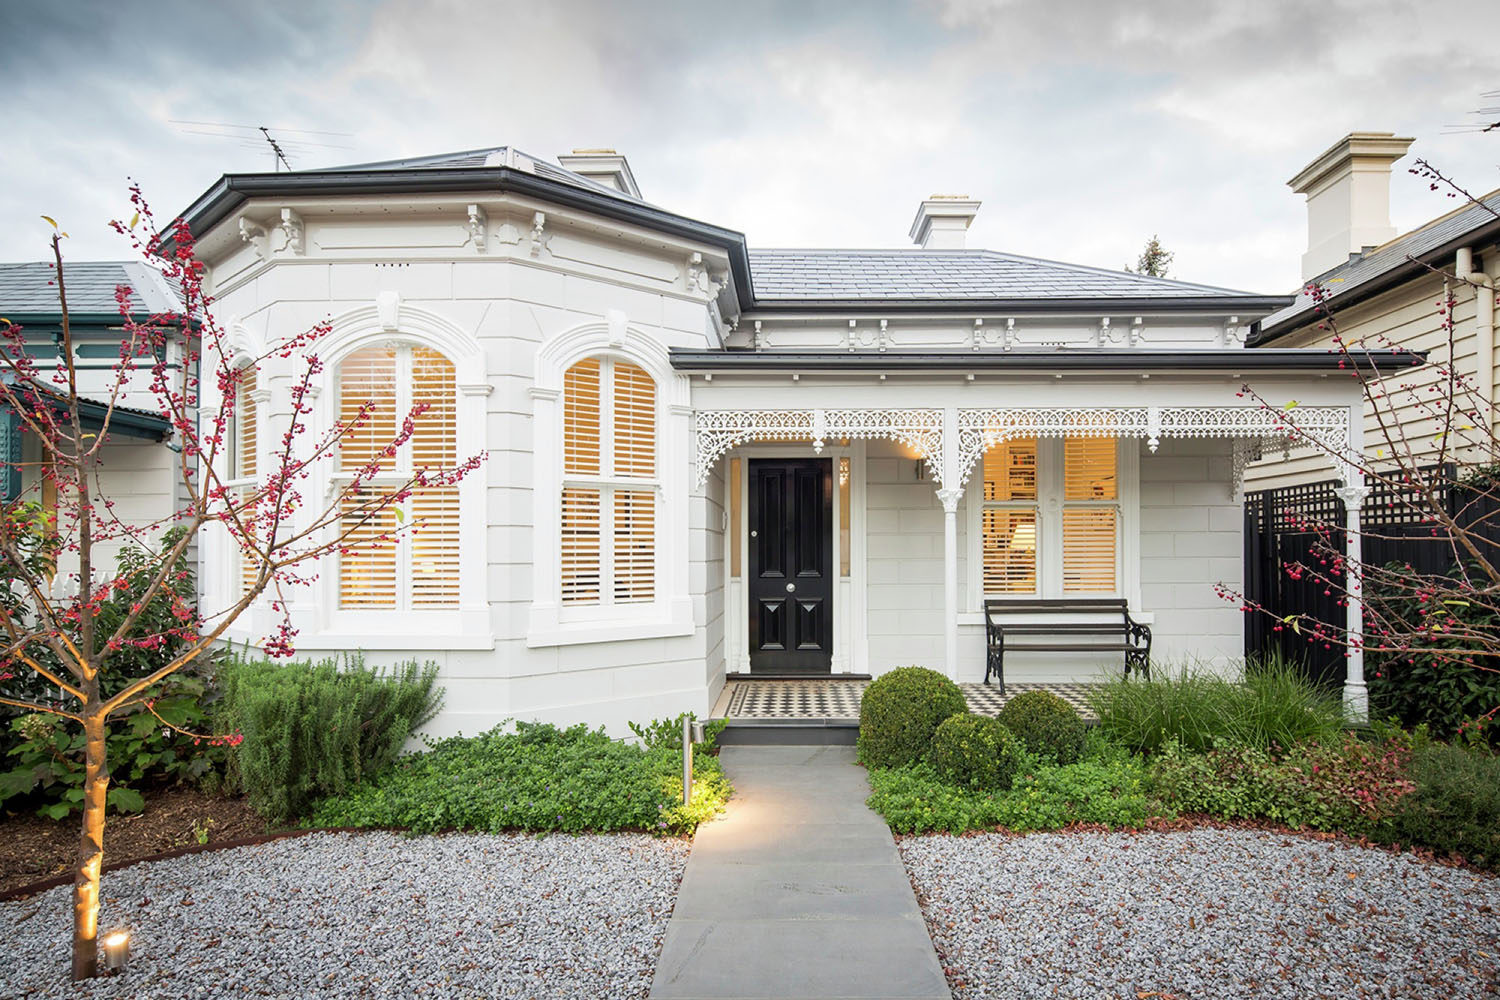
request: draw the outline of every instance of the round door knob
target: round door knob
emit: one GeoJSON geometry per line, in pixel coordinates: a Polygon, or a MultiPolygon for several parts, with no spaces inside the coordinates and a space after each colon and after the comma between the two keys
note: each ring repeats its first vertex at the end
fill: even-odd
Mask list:
{"type": "Polygon", "coordinates": [[[786,586],[786,591],[790,593],[795,591],[796,587],[794,583],[787,583],[786,586]]]}

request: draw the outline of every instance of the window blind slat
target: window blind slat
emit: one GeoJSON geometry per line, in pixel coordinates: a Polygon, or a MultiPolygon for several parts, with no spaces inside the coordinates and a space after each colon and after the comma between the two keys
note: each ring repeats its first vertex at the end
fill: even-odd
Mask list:
{"type": "Polygon", "coordinates": [[[617,603],[650,601],[654,599],[655,553],[655,496],[650,491],[622,491],[614,492],[613,537],[614,598],[617,603]]]}
{"type": "Polygon", "coordinates": [[[1117,590],[1117,511],[1111,507],[1094,508],[1065,508],[1062,515],[1063,549],[1063,590],[1070,593],[1111,592],[1117,590]]]}
{"type": "MultiPolygon", "coordinates": [[[[255,479],[258,474],[258,425],[257,406],[254,396],[257,384],[257,373],[252,367],[241,370],[237,389],[238,395],[233,424],[234,435],[231,476],[234,480],[255,479]]],[[[259,568],[255,557],[242,549],[240,555],[240,581],[242,594],[248,594],[253,587],[259,568]]],[[[241,517],[254,538],[254,509],[249,509],[241,517]]],[[[253,485],[239,491],[240,502],[245,503],[253,498],[255,490],[253,485]]]]}
{"type": "Polygon", "coordinates": [[[601,380],[602,366],[599,359],[591,358],[577,363],[566,372],[564,379],[564,468],[566,473],[581,475],[599,475],[601,459],[601,380]]]}
{"type": "Polygon", "coordinates": [[[1034,594],[1037,589],[1036,559],[1037,555],[1037,522],[1035,511],[989,508],[982,511],[983,564],[984,590],[985,594],[1034,594]]]}
{"type": "Polygon", "coordinates": [[[397,558],[396,543],[388,536],[398,528],[395,514],[389,508],[361,523],[367,515],[357,509],[361,502],[366,502],[374,494],[370,489],[354,490],[344,498],[340,530],[348,533],[340,560],[340,606],[346,608],[393,608],[397,606],[397,558]]]}
{"type": "Polygon", "coordinates": [[[983,462],[983,499],[987,501],[1034,501],[1037,497],[1037,443],[1035,438],[1022,438],[997,443],[986,451],[983,462]]]}
{"type": "Polygon", "coordinates": [[[601,591],[600,538],[601,491],[597,489],[564,489],[562,497],[562,512],[560,549],[562,600],[564,604],[594,604],[599,602],[601,591]]]}
{"type": "Polygon", "coordinates": [[[340,397],[339,418],[347,429],[340,443],[342,470],[351,472],[363,468],[376,459],[382,449],[394,439],[397,427],[397,354],[394,348],[377,346],[364,348],[351,354],[340,365],[340,397]],[[373,407],[360,425],[354,426],[366,402],[373,407]]]}
{"type": "Polygon", "coordinates": [[[652,477],[655,471],[655,410],[656,400],[655,383],[643,369],[633,364],[617,361],[613,365],[614,475],[652,477]]]}

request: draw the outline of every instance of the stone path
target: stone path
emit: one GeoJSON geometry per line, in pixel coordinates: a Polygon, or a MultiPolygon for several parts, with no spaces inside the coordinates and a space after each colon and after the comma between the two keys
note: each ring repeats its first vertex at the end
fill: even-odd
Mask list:
{"type": "Polygon", "coordinates": [[[658,1000],[781,998],[868,998],[951,998],[904,867],[886,823],[863,805],[870,792],[863,769],[855,765],[853,747],[724,747],[721,760],[736,790],[725,817],[699,828],[649,994],[658,1000]]]}

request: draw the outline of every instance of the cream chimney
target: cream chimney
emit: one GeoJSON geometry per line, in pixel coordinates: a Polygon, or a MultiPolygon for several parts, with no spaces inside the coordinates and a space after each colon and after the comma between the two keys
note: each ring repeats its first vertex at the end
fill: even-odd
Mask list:
{"type": "Polygon", "coordinates": [[[1405,154],[1415,139],[1398,137],[1388,132],[1353,132],[1340,139],[1287,183],[1296,193],[1305,194],[1308,214],[1308,244],[1302,259],[1302,277],[1305,282],[1329,271],[1370,248],[1383,244],[1397,234],[1390,221],[1390,187],[1391,165],[1405,154]]]}
{"type": "Polygon", "coordinates": [[[941,250],[964,249],[967,229],[977,215],[981,202],[964,195],[934,195],[920,203],[909,234],[912,240],[924,249],[936,249],[941,250]]]}

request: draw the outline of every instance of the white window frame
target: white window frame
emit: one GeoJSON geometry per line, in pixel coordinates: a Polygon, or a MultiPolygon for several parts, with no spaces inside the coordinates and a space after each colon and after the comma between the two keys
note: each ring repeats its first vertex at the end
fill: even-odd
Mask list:
{"type": "Polygon", "coordinates": [[[1064,469],[1065,439],[1061,437],[1037,438],[1037,497],[1035,501],[996,501],[988,504],[983,498],[982,457],[966,496],[968,538],[972,539],[973,551],[967,575],[967,593],[974,595],[969,612],[981,612],[984,599],[1005,599],[1125,597],[1134,609],[1139,607],[1139,447],[1134,439],[1116,438],[1117,499],[1110,501],[1065,501],[1064,496],[1064,469]],[[1035,592],[987,594],[984,589],[982,513],[985,508],[1035,510],[1037,527],[1037,588],[1035,592]],[[1116,564],[1116,589],[1109,592],[1063,592],[1063,557],[1062,528],[1064,508],[1082,508],[1101,507],[1117,509],[1116,564]]]}
{"type": "MultiPolygon", "coordinates": [[[[534,404],[533,588],[526,635],[527,647],[547,647],[586,643],[692,635],[695,627],[688,568],[691,413],[688,378],[672,370],[667,349],[654,338],[628,325],[622,313],[613,313],[603,321],[585,324],[550,338],[538,351],[536,380],[530,391],[534,404]],[[565,477],[563,466],[564,375],[574,364],[591,356],[627,361],[643,368],[656,384],[656,577],[653,601],[581,606],[561,604],[561,494],[565,482],[583,484],[589,477],[565,477]]],[[[638,486],[643,480],[612,477],[609,482],[622,488],[638,486]]],[[[601,409],[601,435],[606,418],[601,409]]]]}
{"type": "MultiPolygon", "coordinates": [[[[559,622],[588,622],[615,619],[626,613],[622,609],[653,604],[661,575],[660,515],[661,507],[660,405],[655,406],[653,417],[653,476],[649,478],[618,475],[615,470],[615,439],[616,423],[614,370],[619,363],[634,364],[629,359],[607,354],[578,359],[568,370],[589,359],[599,360],[599,425],[598,474],[590,476],[564,471],[558,495],[560,505],[562,492],[571,489],[597,490],[599,495],[599,600],[594,603],[562,603],[559,566],[559,622]],[[653,601],[617,601],[615,597],[614,497],[621,492],[651,493],[653,500],[653,601]]],[[[653,377],[654,393],[659,405],[661,387],[653,377]]],[[[566,418],[566,388],[563,403],[566,418]]]]}
{"type": "MultiPolygon", "coordinates": [[[[391,607],[344,606],[342,587],[342,555],[336,557],[332,569],[336,585],[337,608],[342,612],[374,612],[406,615],[457,610],[463,600],[460,592],[450,606],[413,607],[414,552],[412,531],[400,528],[413,524],[413,495],[391,507],[400,510],[395,547],[395,605],[391,607]]],[[[412,408],[413,348],[436,349],[414,340],[401,340],[389,345],[396,350],[394,424],[398,428],[412,408]]],[[[383,462],[381,471],[363,482],[376,490],[398,488],[408,481],[413,470],[414,439],[398,449],[395,463],[383,462]]],[[[343,365],[354,352],[343,357],[334,371],[332,386],[334,393],[334,413],[342,411],[343,365]]],[[[330,491],[342,491],[354,481],[355,473],[339,469],[329,475],[330,491]]],[[[455,413],[455,463],[463,458],[456,447],[459,398],[455,365],[455,392],[453,402],[455,413]]],[[[464,534],[462,503],[459,507],[460,561],[464,534]]],[[[451,365],[453,360],[442,355],[451,365]]]]}

